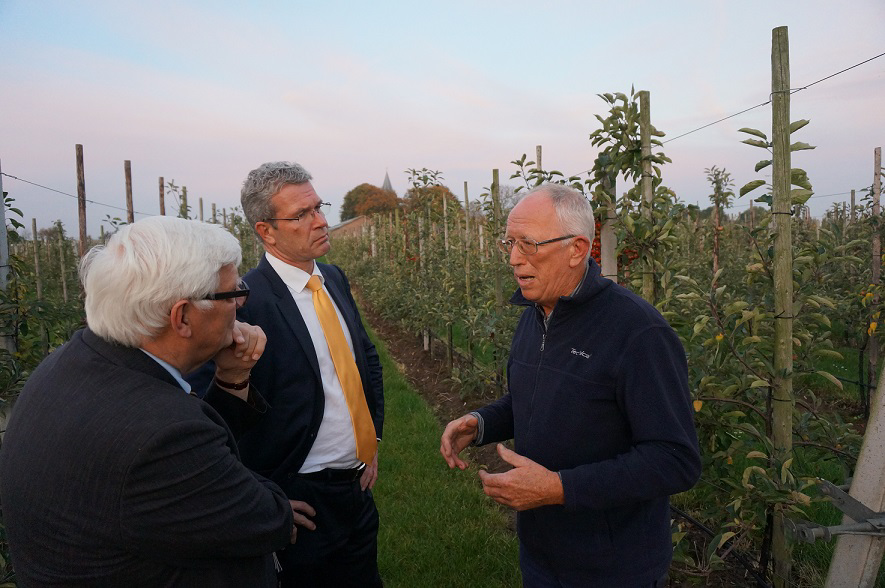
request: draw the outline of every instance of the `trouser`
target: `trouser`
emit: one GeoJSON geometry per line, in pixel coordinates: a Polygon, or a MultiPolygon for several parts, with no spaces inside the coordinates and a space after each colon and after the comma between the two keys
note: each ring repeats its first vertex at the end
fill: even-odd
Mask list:
{"type": "Polygon", "coordinates": [[[370,490],[362,491],[358,478],[352,481],[328,481],[297,477],[286,484],[287,494],[292,499],[307,502],[317,511],[313,519],[317,528],[313,532],[299,526],[296,543],[278,553],[281,566],[280,583],[281,588],[311,588],[382,587],[377,565],[377,535],[379,524],[379,516],[370,490]]]}
{"type": "MultiPolygon", "coordinates": [[[[564,578],[544,560],[531,554],[520,543],[520,554],[519,558],[524,588],[582,588],[587,585],[585,581],[564,578]]],[[[626,584],[619,582],[610,588],[663,588],[667,586],[668,577],[666,572],[660,579],[638,584],[626,584]]],[[[594,586],[603,584],[593,583],[594,586]]]]}

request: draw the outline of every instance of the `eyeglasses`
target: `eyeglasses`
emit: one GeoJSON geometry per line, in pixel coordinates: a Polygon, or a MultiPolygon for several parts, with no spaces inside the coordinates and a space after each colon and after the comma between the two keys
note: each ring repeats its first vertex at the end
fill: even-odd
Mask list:
{"type": "Polygon", "coordinates": [[[528,256],[533,255],[538,252],[538,247],[543,245],[560,241],[567,239],[577,237],[573,234],[563,236],[538,242],[531,239],[520,239],[516,240],[510,239],[503,239],[495,241],[498,247],[504,254],[510,255],[514,245],[522,254],[528,256]]]}
{"type": "Polygon", "coordinates": [[[245,305],[250,293],[248,286],[242,279],[240,279],[235,290],[231,291],[219,292],[212,293],[203,298],[203,300],[223,300],[232,298],[236,298],[236,304],[237,308],[241,308],[245,305]]]}
{"type": "Polygon", "coordinates": [[[298,222],[302,220],[305,216],[310,215],[311,219],[313,219],[318,215],[323,215],[325,218],[325,212],[322,208],[331,206],[331,203],[325,202],[321,202],[314,207],[314,208],[306,210],[297,215],[297,216],[285,218],[269,218],[264,220],[269,221],[291,221],[298,222]]]}

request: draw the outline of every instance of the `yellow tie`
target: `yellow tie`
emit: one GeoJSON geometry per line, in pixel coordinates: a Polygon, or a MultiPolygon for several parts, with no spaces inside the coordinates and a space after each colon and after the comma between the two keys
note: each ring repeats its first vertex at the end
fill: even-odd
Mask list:
{"type": "Polygon", "coordinates": [[[332,301],[323,289],[319,276],[312,274],[307,283],[307,288],[312,291],[312,300],[329,348],[335,369],[339,379],[350,414],[356,442],[357,458],[367,464],[371,463],[377,451],[377,441],[375,429],[368,408],[357,366],[340,324],[332,301]]]}

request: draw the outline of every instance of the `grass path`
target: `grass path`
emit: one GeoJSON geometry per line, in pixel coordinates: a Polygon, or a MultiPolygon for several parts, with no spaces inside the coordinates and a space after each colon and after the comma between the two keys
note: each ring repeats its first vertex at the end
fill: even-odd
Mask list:
{"type": "Polygon", "coordinates": [[[374,492],[381,519],[379,534],[379,565],[386,588],[487,587],[519,587],[521,581],[518,566],[518,545],[515,536],[507,529],[507,516],[499,507],[484,495],[474,467],[463,472],[449,470],[439,453],[439,440],[442,428],[429,407],[399,371],[383,343],[368,329],[380,355],[384,373],[385,395],[385,416],[384,439],[380,447],[379,481],[374,492]]]}

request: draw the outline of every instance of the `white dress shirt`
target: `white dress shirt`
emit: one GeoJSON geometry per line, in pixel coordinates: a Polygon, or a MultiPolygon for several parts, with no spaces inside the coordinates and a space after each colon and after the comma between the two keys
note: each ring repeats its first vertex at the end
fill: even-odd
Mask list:
{"type": "MultiPolygon", "coordinates": [[[[286,263],[267,252],[265,257],[287,287],[299,310],[310,335],[318,359],[325,400],[323,418],[316,438],[299,473],[315,472],[327,468],[346,469],[358,467],[361,463],[356,457],[356,444],[350,414],[338,376],[324,334],[313,304],[312,293],[306,286],[311,275],[318,275],[328,295],[324,277],[315,263],[311,274],[286,263]]],[[[329,294],[348,344],[353,355],[353,342],[348,328],[333,298],[329,294]]]]}

